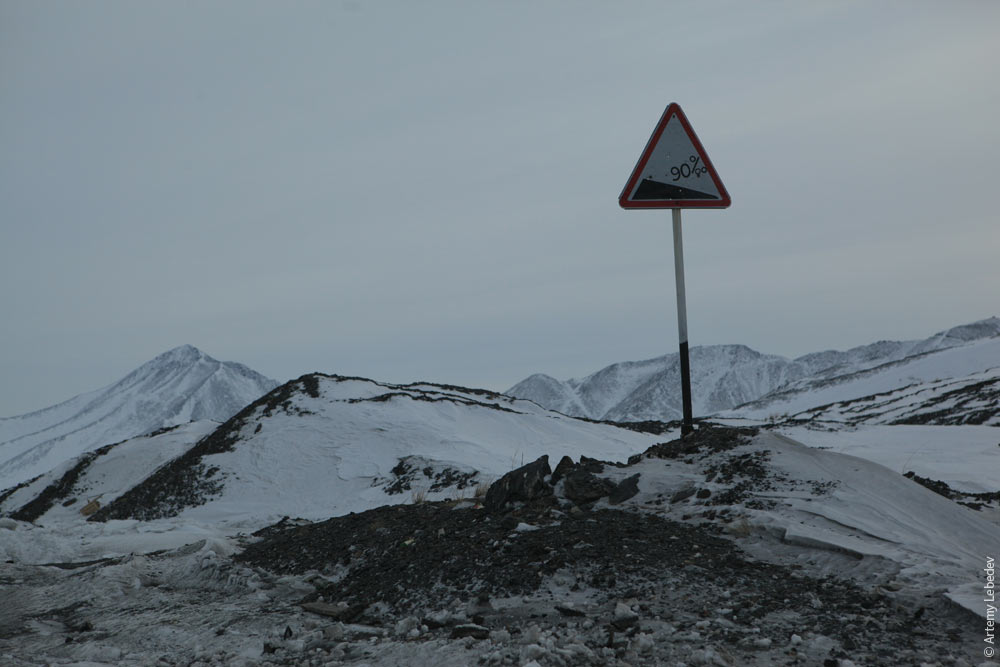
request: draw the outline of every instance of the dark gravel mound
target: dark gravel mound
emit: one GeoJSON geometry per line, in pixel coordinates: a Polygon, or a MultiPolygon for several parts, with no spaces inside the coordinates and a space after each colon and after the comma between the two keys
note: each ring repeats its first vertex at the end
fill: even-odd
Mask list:
{"type": "Polygon", "coordinates": [[[756,427],[716,427],[702,422],[698,428],[686,436],[666,443],[659,443],[649,448],[641,454],[633,457],[629,460],[630,465],[644,458],[653,458],[674,459],[697,453],[706,454],[731,450],[747,442],[760,431],[756,427]]]}
{"type": "Polygon", "coordinates": [[[456,597],[521,595],[538,590],[545,576],[567,566],[592,573],[590,584],[600,587],[614,586],[618,577],[632,575],[651,582],[661,578],[663,569],[681,567],[697,559],[699,567],[714,568],[739,558],[729,542],[688,525],[667,521],[651,515],[608,510],[566,513],[554,508],[554,501],[541,500],[499,517],[478,509],[453,509],[446,503],[385,507],[305,526],[267,529],[265,539],[248,547],[236,560],[281,573],[302,573],[309,570],[330,571],[338,564],[350,567],[350,574],[336,586],[335,598],[351,603],[383,601],[399,611],[438,604],[456,597]],[[517,530],[520,523],[537,529],[517,530]]]}
{"type": "Polygon", "coordinates": [[[721,602],[738,609],[744,623],[758,622],[771,614],[797,610],[802,626],[818,628],[852,646],[864,640],[864,632],[910,635],[912,620],[886,598],[842,580],[808,578],[791,568],[748,560],[734,544],[708,529],[635,512],[609,510],[561,512],[553,499],[541,499],[500,517],[478,509],[454,509],[449,502],[387,507],[307,525],[275,525],[260,532],[264,539],[247,547],[236,560],[274,572],[299,574],[313,569],[331,574],[344,566],[347,576],[314,595],[360,607],[383,602],[394,616],[444,606],[456,599],[468,600],[533,594],[556,572],[571,573],[575,588],[597,589],[604,599],[638,598],[657,601],[665,609],[679,603],[690,609],[721,602]],[[846,632],[837,620],[845,614],[881,620],[865,630],[856,627],[846,632]],[[525,530],[523,523],[537,528],[525,530]]]}

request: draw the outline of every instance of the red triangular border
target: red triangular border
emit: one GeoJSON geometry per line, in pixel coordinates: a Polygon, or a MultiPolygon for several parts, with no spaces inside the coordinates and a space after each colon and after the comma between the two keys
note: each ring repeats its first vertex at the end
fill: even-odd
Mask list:
{"type": "Polygon", "coordinates": [[[677,103],[671,103],[664,112],[619,197],[619,204],[623,209],[693,208],[725,208],[731,206],[731,198],[687,118],[677,103]],[[702,164],[707,170],[721,196],[720,200],[654,200],[630,201],[626,198],[633,190],[650,157],[655,149],[667,125],[675,115],[678,119],[699,156],[702,164]]]}

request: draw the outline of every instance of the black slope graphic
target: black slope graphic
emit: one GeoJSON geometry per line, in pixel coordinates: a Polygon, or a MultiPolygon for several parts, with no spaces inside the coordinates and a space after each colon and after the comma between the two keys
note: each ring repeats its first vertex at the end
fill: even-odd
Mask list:
{"type": "Polygon", "coordinates": [[[719,199],[719,196],[683,187],[660,182],[647,177],[643,179],[631,198],[633,200],[674,200],[719,199]]]}

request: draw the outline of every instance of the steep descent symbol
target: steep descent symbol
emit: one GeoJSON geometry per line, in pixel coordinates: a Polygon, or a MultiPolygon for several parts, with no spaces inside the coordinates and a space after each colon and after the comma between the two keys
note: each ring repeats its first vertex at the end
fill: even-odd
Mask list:
{"type": "Polygon", "coordinates": [[[619,198],[622,208],[652,208],[727,207],[732,203],[729,195],[679,105],[673,103],[668,106],[656,127],[619,198]]]}

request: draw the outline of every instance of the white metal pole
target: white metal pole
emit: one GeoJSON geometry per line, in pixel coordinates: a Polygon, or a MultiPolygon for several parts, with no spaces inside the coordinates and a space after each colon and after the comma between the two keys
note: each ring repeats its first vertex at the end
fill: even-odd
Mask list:
{"type": "Polygon", "coordinates": [[[679,342],[684,345],[688,340],[686,314],[686,301],[684,275],[683,249],[681,215],[681,209],[673,208],[672,213],[675,274],[675,282],[676,286],[679,342]]]}
{"type": "Polygon", "coordinates": [[[681,373],[683,418],[682,436],[693,431],[693,416],[690,381],[690,365],[689,360],[685,286],[684,277],[683,248],[681,218],[681,209],[675,207],[672,212],[674,251],[675,278],[677,302],[680,366],[681,373]]]}

